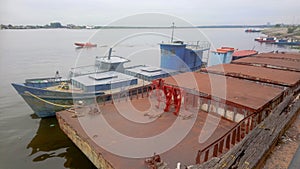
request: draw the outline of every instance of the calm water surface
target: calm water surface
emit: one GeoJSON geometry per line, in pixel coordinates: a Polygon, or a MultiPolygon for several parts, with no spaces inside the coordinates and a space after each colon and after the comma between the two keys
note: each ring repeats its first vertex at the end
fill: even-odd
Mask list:
{"type": "MultiPolygon", "coordinates": [[[[86,169],[95,168],[93,165],[77,147],[63,134],[59,127],[55,118],[51,118],[41,119],[36,117],[33,112],[11,86],[10,82],[22,82],[27,78],[32,78],[53,76],[58,69],[61,75],[66,77],[70,68],[76,66],[93,64],[95,56],[101,56],[105,55],[109,47],[113,46],[113,54],[129,58],[132,62],[128,65],[139,64],[145,64],[159,66],[160,62],[159,42],[169,42],[171,30],[167,29],[116,29],[94,30],[67,30],[63,29],[51,30],[41,30],[0,30],[0,142],[0,169],[14,169],[18,168],[31,169],[44,169],[63,168],[86,169]],[[75,42],[86,42],[88,41],[99,44],[97,48],[83,49],[76,49],[73,44],[75,42]]],[[[267,52],[275,50],[284,51],[292,51],[289,48],[263,44],[254,41],[254,38],[262,34],[256,33],[245,33],[243,29],[175,29],[175,39],[180,40],[189,41],[206,40],[212,43],[211,49],[217,48],[221,46],[228,46],[240,49],[253,49],[263,52],[267,52]]]]}

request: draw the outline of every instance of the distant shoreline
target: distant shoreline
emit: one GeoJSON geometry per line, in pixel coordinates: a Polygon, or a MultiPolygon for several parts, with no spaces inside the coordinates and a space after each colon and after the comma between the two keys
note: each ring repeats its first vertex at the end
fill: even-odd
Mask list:
{"type": "Polygon", "coordinates": [[[296,27],[278,27],[278,28],[276,27],[265,29],[261,32],[269,36],[274,36],[278,38],[290,38],[296,40],[300,40],[300,26],[296,27]]]}
{"type": "MultiPolygon", "coordinates": [[[[173,27],[169,26],[123,26],[82,26],[70,25],[64,26],[60,25],[56,26],[51,26],[47,25],[43,26],[35,25],[37,26],[27,25],[5,25],[1,24],[1,29],[64,29],[62,28],[69,29],[170,29],[173,27]]],[[[269,28],[275,26],[273,25],[210,25],[206,26],[175,26],[176,29],[195,28],[246,28],[269,28]]]]}

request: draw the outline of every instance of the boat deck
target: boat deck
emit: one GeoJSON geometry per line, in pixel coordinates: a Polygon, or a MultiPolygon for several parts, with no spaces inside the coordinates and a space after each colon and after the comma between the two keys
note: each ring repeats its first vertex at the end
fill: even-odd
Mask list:
{"type": "MultiPolygon", "coordinates": [[[[68,84],[70,89],[69,90],[65,90],[60,88],[59,85],[49,87],[45,88],[46,90],[57,91],[67,92],[74,93],[83,93],[85,92],[81,89],[74,86],[70,84],[68,84]]],[[[124,90],[127,90],[148,85],[151,83],[149,82],[144,80],[138,79],[138,83],[136,85],[132,85],[124,87],[123,91],[124,90]]],[[[121,88],[114,88],[116,89],[104,90],[100,90],[106,94],[112,94],[120,92],[121,88]]]]}
{"type": "Polygon", "coordinates": [[[113,147],[115,151],[120,150],[127,152],[132,152],[147,151],[150,157],[155,153],[159,154],[162,160],[167,163],[169,168],[175,168],[177,161],[187,165],[195,164],[198,151],[219,138],[224,133],[231,129],[236,123],[217,116],[206,113],[202,111],[196,112],[190,111],[185,113],[192,113],[194,117],[187,119],[180,117],[168,112],[161,114],[161,117],[152,119],[144,113],[157,114],[163,113],[159,109],[151,107],[149,97],[135,99],[130,102],[126,101],[115,102],[114,104],[105,104],[105,106],[100,106],[101,114],[89,114],[87,109],[76,110],[79,115],[82,112],[81,116],[74,118],[74,114],[67,111],[58,112],[57,117],[63,130],[71,138],[76,137],[78,142],[74,141],[89,158],[93,153],[100,154],[102,159],[97,159],[97,161],[106,160],[102,164],[109,163],[109,165],[104,167],[125,168],[148,168],[144,163],[145,158],[128,158],[115,155],[100,146],[103,143],[105,147],[113,147]],[[161,153],[155,150],[159,150],[163,149],[163,144],[167,147],[177,142],[176,135],[180,135],[186,129],[191,128],[191,129],[180,143],[174,145],[171,150],[161,153]],[[160,134],[168,132],[168,136],[160,142],[155,143],[150,141],[144,145],[139,144],[145,143],[135,138],[145,138],[158,137],[160,134]],[[119,136],[116,132],[122,133],[128,137],[119,136]],[[85,141],[78,141],[79,137],[85,141]],[[131,121],[133,117],[136,121],[131,121]],[[109,127],[104,125],[109,123],[109,127]],[[76,135],[72,135],[75,131],[76,135]],[[133,138],[128,140],[129,137],[133,138]],[[128,106],[130,104],[133,106],[128,106]]]}
{"type": "Polygon", "coordinates": [[[52,86],[45,88],[45,90],[56,91],[68,92],[73,93],[83,93],[83,90],[79,88],[77,88],[73,86],[70,84],[68,84],[69,88],[69,90],[62,89],[61,90],[60,85],[52,86]]]}
{"type": "Polygon", "coordinates": [[[300,62],[300,59],[299,54],[295,53],[261,53],[257,55],[255,55],[256,57],[265,58],[279,59],[288,60],[300,62]]]}
{"type": "MultiPolygon", "coordinates": [[[[144,94],[136,97],[111,101],[98,105],[100,112],[92,112],[92,106],[78,109],[74,111],[67,110],[56,113],[61,128],[73,141],[91,160],[97,167],[108,168],[147,168],[144,162],[145,158],[128,158],[127,155],[130,154],[146,152],[148,158],[155,153],[159,154],[162,160],[167,163],[169,168],[175,168],[177,162],[188,165],[197,163],[200,158],[198,152],[205,149],[213,143],[217,141],[238,124],[233,120],[228,120],[213,112],[208,113],[203,111],[198,111],[199,107],[186,110],[182,107],[181,114],[187,116],[176,116],[170,112],[163,113],[163,110],[155,107],[155,101],[152,97],[148,97],[144,94]],[[156,140],[147,142],[143,142],[143,138],[149,138],[156,137],[170,130],[173,129],[166,138],[160,141],[156,140]],[[189,131],[182,141],[175,139],[186,130],[189,131]],[[166,149],[175,142],[176,144],[169,150],[165,152],[160,152],[161,149],[166,149]],[[125,154],[115,155],[115,151],[120,151],[125,154]]],[[[185,73],[166,78],[165,83],[177,86],[183,86],[187,88],[193,89],[193,81],[187,77],[195,78],[198,86],[197,90],[208,95],[215,94],[211,92],[211,78],[219,79],[223,77],[226,79],[227,93],[226,100],[243,107],[249,107],[255,111],[261,110],[266,105],[270,105],[274,99],[279,97],[282,93],[282,89],[262,85],[244,80],[216,75],[209,76],[203,73],[185,73]]],[[[224,88],[219,88],[216,93],[220,92],[224,88]]]]}

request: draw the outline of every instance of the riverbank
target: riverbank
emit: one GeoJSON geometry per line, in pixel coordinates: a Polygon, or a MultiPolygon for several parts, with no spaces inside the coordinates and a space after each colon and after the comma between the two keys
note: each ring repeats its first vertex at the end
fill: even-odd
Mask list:
{"type": "Polygon", "coordinates": [[[269,36],[274,36],[278,38],[291,38],[296,40],[300,40],[300,26],[296,26],[298,27],[278,27],[277,29],[277,27],[265,29],[261,32],[269,36]]]}

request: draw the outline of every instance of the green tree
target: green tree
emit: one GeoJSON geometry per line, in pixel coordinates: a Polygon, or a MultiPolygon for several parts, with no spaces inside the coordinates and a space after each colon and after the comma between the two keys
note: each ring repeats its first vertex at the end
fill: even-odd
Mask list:
{"type": "Polygon", "coordinates": [[[297,27],[293,26],[289,27],[288,28],[287,34],[288,33],[293,33],[294,31],[297,27]]]}
{"type": "Polygon", "coordinates": [[[53,28],[62,28],[62,26],[60,22],[52,22],[54,23],[50,23],[50,27],[53,28]]]}
{"type": "Polygon", "coordinates": [[[277,28],[281,27],[281,24],[276,24],[275,27],[277,28]]]}

